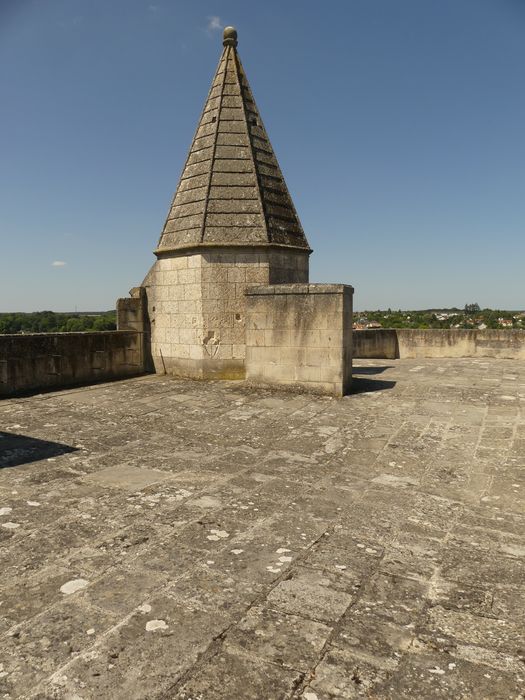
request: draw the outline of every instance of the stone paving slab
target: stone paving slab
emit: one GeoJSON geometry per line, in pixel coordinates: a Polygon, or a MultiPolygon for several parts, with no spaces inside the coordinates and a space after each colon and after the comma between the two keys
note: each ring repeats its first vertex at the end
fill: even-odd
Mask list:
{"type": "Polygon", "coordinates": [[[379,698],[525,698],[525,413],[525,366],[506,360],[436,360],[358,361],[354,393],[342,399],[249,388],[241,383],[181,381],[154,376],[0,402],[0,698],[59,699],[138,698],[196,700],[379,698]]]}

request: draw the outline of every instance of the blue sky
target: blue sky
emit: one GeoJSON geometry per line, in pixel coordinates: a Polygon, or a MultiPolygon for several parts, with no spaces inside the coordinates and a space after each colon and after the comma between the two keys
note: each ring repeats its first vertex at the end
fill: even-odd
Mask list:
{"type": "Polygon", "coordinates": [[[356,308],[421,308],[471,303],[500,308],[525,308],[525,0],[269,0],[257,3],[235,0],[185,2],[170,0],[0,0],[0,91],[2,107],[0,143],[0,311],[108,309],[142,279],[154,260],[152,255],[222,48],[220,27],[233,23],[239,31],[239,51],[264,121],[313,251],[310,280],[353,284],[356,308]]]}

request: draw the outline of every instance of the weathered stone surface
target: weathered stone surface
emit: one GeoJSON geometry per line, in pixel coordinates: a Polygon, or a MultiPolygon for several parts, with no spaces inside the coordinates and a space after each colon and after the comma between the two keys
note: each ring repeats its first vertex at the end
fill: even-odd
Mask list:
{"type": "Polygon", "coordinates": [[[370,329],[357,332],[354,339],[354,353],[357,358],[403,358],[476,357],[496,357],[519,360],[525,359],[525,334],[524,330],[496,329],[475,329],[471,330],[457,329],[370,329]]]}
{"type": "Polygon", "coordinates": [[[303,614],[314,620],[331,623],[339,619],[352,602],[352,596],[346,592],[332,588],[328,582],[322,583],[311,579],[308,571],[303,570],[281,582],[270,594],[268,599],[271,606],[291,614],[303,614]]]}
{"type": "MultiPolygon", "coordinates": [[[[349,700],[354,698],[379,697],[375,691],[378,684],[386,678],[391,668],[383,667],[371,659],[335,648],[329,647],[316,669],[315,678],[306,686],[304,694],[300,696],[303,700],[332,700],[336,698],[342,698],[349,700]]],[[[384,694],[385,699],[390,696],[384,694]]]]}
{"type": "Polygon", "coordinates": [[[522,698],[524,680],[523,661],[525,522],[520,470],[525,462],[525,371],[516,361],[428,360],[358,361],[353,393],[341,400],[251,388],[239,383],[178,381],[157,376],[0,402],[1,426],[0,517],[0,696],[43,699],[102,698],[288,698],[308,700],[342,698],[522,698]],[[490,477],[481,491],[475,476],[490,477]]]}
{"type": "Polygon", "coordinates": [[[175,700],[192,700],[196,698],[215,698],[219,700],[230,700],[234,698],[241,700],[253,700],[258,697],[267,700],[279,700],[290,697],[301,678],[301,674],[297,671],[285,669],[273,664],[263,662],[257,659],[249,659],[245,657],[228,653],[220,653],[201,666],[193,677],[186,681],[178,691],[170,696],[175,700]]]}
{"type": "Polygon", "coordinates": [[[44,390],[142,374],[146,369],[145,349],[142,323],[136,308],[137,299],[122,299],[118,309],[119,317],[125,317],[129,322],[116,331],[11,335],[0,335],[0,397],[14,395],[29,391],[44,390]]]}
{"type": "Polygon", "coordinates": [[[340,396],[349,390],[352,373],[352,300],[353,288],[348,285],[318,284],[276,284],[248,288],[246,292],[246,377],[250,382],[272,385],[286,385],[296,390],[300,388],[340,396]]]}
{"type": "Polygon", "coordinates": [[[307,672],[316,661],[332,630],[329,626],[301,617],[273,610],[269,608],[253,607],[242,621],[226,636],[225,647],[239,653],[246,653],[274,663],[307,672]]]}
{"type": "MultiPolygon", "coordinates": [[[[234,250],[225,247],[196,250],[194,254],[159,258],[144,282],[147,292],[153,363],[157,372],[196,377],[244,378],[245,336],[245,291],[249,285],[292,282],[306,282],[308,278],[308,253],[302,250],[252,249],[240,246],[234,250]]],[[[260,213],[232,213],[227,211],[207,214],[217,225],[209,228],[209,235],[223,236],[220,221],[228,221],[228,235],[241,241],[246,230],[254,238],[264,236],[260,213]]],[[[183,222],[195,217],[186,217],[177,221],[183,222]]],[[[246,203],[257,204],[256,200],[250,200],[246,203]]]]}

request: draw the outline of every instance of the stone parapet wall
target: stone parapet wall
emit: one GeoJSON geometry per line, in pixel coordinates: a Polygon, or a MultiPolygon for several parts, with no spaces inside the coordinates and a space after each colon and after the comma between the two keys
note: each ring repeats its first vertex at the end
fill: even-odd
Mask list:
{"type": "Polygon", "coordinates": [[[370,330],[353,331],[353,357],[367,359],[395,359],[399,357],[398,331],[395,329],[370,329],[370,330]]]}
{"type": "Polygon", "coordinates": [[[487,357],[525,360],[525,331],[517,330],[503,330],[425,329],[373,329],[353,332],[353,357],[358,358],[392,359],[401,358],[432,358],[487,357]]]}
{"type": "Polygon", "coordinates": [[[352,368],[352,287],[345,285],[317,284],[283,284],[249,288],[246,293],[246,377],[248,381],[259,384],[284,386],[340,396],[347,392],[351,384],[352,368]]]}
{"type": "Polygon", "coordinates": [[[101,332],[0,335],[0,397],[41,390],[56,389],[68,386],[121,378],[140,374],[145,371],[144,362],[143,333],[131,331],[105,331],[101,332]]]}

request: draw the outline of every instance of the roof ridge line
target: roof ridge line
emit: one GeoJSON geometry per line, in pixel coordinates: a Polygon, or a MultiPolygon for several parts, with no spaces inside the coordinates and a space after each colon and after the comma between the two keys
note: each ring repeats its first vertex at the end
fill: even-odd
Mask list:
{"type": "MultiPolygon", "coordinates": [[[[259,174],[249,125],[246,106],[244,98],[243,86],[241,80],[241,72],[242,64],[236,50],[234,50],[234,58],[236,70],[236,78],[238,82],[242,107],[244,116],[244,122],[252,159],[257,186],[257,198],[261,207],[261,211],[264,221],[268,242],[272,244],[272,235],[268,223],[268,216],[262,195],[262,185],[259,174]]],[[[256,113],[259,120],[261,119],[255,102],[253,102],[256,109],[256,113]]]]}
{"type": "MultiPolygon", "coordinates": [[[[211,186],[217,146],[221,113],[223,108],[223,104],[224,88],[226,81],[228,63],[230,56],[231,46],[225,46],[219,62],[219,69],[224,58],[224,67],[216,120],[216,126],[213,141],[212,152],[210,160],[210,168],[204,201],[203,215],[199,239],[202,244],[204,239],[211,186]]],[[[209,95],[204,107],[203,115],[209,100],[209,95]]],[[[194,143],[195,139],[194,137],[190,150],[194,143]]]]}
{"type": "MultiPolygon", "coordinates": [[[[258,125],[266,135],[266,139],[259,137],[262,141],[267,143],[270,149],[269,154],[270,152],[276,162],[276,170],[279,175],[273,175],[265,174],[264,176],[280,182],[288,201],[286,205],[290,208],[304,239],[306,240],[303,227],[299,217],[278,160],[263,123],[255,98],[251,89],[248,84],[251,95],[251,101],[254,107],[253,113],[257,116],[258,121],[258,125]]],[[[262,190],[268,188],[261,181],[254,152],[255,146],[253,145],[252,136],[248,128],[248,134],[258,187],[258,195],[263,208],[263,214],[269,243],[273,243],[273,233],[270,227],[269,220],[270,215],[267,211],[266,206],[262,198],[262,190]]],[[[249,125],[246,112],[246,107],[242,90],[242,86],[239,79],[243,109],[245,116],[245,123],[249,125]]],[[[239,56],[235,50],[236,62],[246,77],[246,75],[239,56]]],[[[307,242],[308,250],[309,246],[307,242]]]]}

